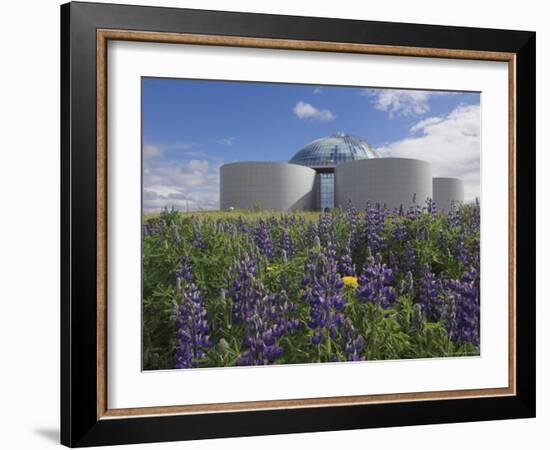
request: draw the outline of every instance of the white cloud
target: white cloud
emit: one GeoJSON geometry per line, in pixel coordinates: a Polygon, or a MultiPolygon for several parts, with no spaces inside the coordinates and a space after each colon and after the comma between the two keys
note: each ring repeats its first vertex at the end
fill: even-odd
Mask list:
{"type": "Polygon", "coordinates": [[[314,95],[321,94],[322,94],[322,89],[317,87],[317,88],[314,89],[313,92],[314,95]]]}
{"type": "Polygon", "coordinates": [[[303,101],[300,101],[294,106],[293,110],[294,114],[300,119],[315,119],[323,121],[329,121],[334,119],[335,117],[332,112],[327,109],[318,109],[312,105],[303,101]]]}
{"type": "Polygon", "coordinates": [[[388,156],[423,159],[432,162],[433,176],[446,176],[463,178],[465,186],[465,199],[468,201],[480,196],[480,109],[479,105],[460,105],[447,115],[436,117],[431,117],[420,121],[411,127],[411,137],[391,143],[378,149],[383,156],[388,156]]]}
{"type": "Polygon", "coordinates": [[[231,146],[233,143],[235,139],[235,137],[225,137],[227,138],[223,138],[217,141],[216,142],[221,145],[231,146]]]}
{"type": "Polygon", "coordinates": [[[144,211],[157,211],[164,207],[174,207],[180,210],[219,209],[219,169],[221,162],[213,163],[207,160],[193,159],[185,162],[175,163],[150,164],[145,167],[143,175],[143,205],[144,211]]]}
{"type": "Polygon", "coordinates": [[[427,113],[430,109],[429,101],[433,96],[446,95],[452,95],[452,92],[411,90],[399,89],[374,89],[369,88],[361,90],[361,95],[372,98],[372,102],[376,109],[388,112],[390,118],[400,115],[407,117],[415,117],[427,113]]]}
{"type": "Polygon", "coordinates": [[[440,123],[444,120],[446,120],[442,117],[431,117],[426,119],[425,119],[418,122],[410,128],[410,132],[412,133],[416,133],[423,130],[431,127],[440,123]]]}

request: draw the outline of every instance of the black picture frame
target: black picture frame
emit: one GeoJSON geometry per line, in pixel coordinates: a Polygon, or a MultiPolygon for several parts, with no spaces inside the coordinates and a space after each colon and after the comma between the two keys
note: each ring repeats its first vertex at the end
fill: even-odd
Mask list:
{"type": "Polygon", "coordinates": [[[533,32],[258,14],[72,2],[61,7],[61,444],[73,447],[321,431],[535,417],[535,388],[535,46],[536,36],[533,32]],[[96,136],[97,108],[96,58],[98,29],[131,30],[365,44],[393,46],[508,52],[516,54],[516,124],[515,133],[516,155],[516,328],[516,394],[511,396],[365,404],[200,414],[181,414],[108,419],[98,418],[97,369],[98,353],[97,310],[97,140],[96,136]]]}

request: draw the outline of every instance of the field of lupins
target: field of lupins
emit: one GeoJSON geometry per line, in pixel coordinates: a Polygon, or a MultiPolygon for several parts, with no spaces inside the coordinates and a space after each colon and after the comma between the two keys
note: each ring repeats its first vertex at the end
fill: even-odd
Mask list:
{"type": "Polygon", "coordinates": [[[456,206],[449,213],[437,212],[433,202],[429,200],[423,205],[416,205],[406,210],[390,211],[379,205],[369,204],[358,210],[354,206],[325,213],[226,211],[190,213],[164,210],[160,214],[144,218],[143,242],[143,366],[145,370],[246,365],[287,364],[479,355],[479,220],[479,203],[456,206]]]}

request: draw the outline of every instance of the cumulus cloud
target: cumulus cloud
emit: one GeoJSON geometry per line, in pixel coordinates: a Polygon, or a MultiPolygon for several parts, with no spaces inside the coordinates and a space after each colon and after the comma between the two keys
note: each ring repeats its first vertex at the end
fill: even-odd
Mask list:
{"type": "Polygon", "coordinates": [[[361,90],[361,95],[371,98],[376,109],[388,112],[390,118],[397,116],[414,117],[422,115],[430,111],[429,101],[433,96],[444,95],[450,95],[453,93],[440,91],[427,91],[396,89],[374,89],[369,88],[361,90]]]}
{"type": "Polygon", "coordinates": [[[465,200],[470,201],[480,196],[480,105],[460,105],[448,114],[441,116],[427,118],[418,122],[410,128],[411,136],[405,139],[388,144],[378,149],[384,156],[388,156],[423,159],[432,162],[433,176],[445,176],[462,178],[465,185],[465,200]]]}
{"type": "Polygon", "coordinates": [[[294,107],[293,110],[294,114],[300,119],[315,119],[323,121],[329,121],[334,119],[335,117],[331,111],[327,109],[318,109],[312,105],[303,101],[299,101],[294,107]]]}
{"type": "Polygon", "coordinates": [[[165,207],[172,207],[184,211],[188,210],[219,209],[219,168],[222,162],[215,162],[205,159],[193,159],[179,162],[155,161],[144,165],[143,178],[143,211],[157,211],[165,207]]]}
{"type": "Polygon", "coordinates": [[[426,119],[425,119],[418,122],[410,128],[410,132],[414,134],[415,133],[423,131],[426,129],[438,124],[442,122],[446,118],[442,117],[431,117],[426,119]]]}

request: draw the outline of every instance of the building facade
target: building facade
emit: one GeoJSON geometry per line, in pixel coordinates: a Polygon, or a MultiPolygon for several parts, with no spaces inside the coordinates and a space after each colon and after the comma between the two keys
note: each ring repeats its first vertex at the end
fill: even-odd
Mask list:
{"type": "Polygon", "coordinates": [[[290,159],[290,163],[302,165],[314,169],[317,173],[316,209],[321,210],[330,209],[335,207],[335,169],[338,165],[349,162],[370,159],[381,158],[380,154],[365,140],[357,136],[338,132],[338,133],[315,140],[309,143],[301,149],[290,159]]]}
{"type": "Polygon", "coordinates": [[[464,184],[462,180],[458,178],[442,177],[433,178],[433,185],[434,201],[439,209],[449,211],[452,206],[452,202],[458,202],[462,203],[464,200],[464,184]]]}
{"type": "Polygon", "coordinates": [[[363,207],[367,201],[384,204],[390,209],[410,206],[413,202],[422,203],[429,198],[434,200],[439,209],[448,210],[452,202],[464,202],[463,181],[456,178],[433,178],[431,163],[417,159],[383,157],[363,138],[343,133],[337,133],[313,141],[302,148],[287,162],[241,162],[226,164],[220,168],[220,208],[279,210],[283,211],[298,210],[324,210],[336,207],[346,207],[350,201],[358,207],[363,207]]]}
{"type": "Polygon", "coordinates": [[[220,169],[220,208],[255,209],[287,211],[294,210],[316,210],[316,172],[311,168],[294,164],[275,162],[240,162],[223,165],[220,169]]]}
{"type": "Polygon", "coordinates": [[[345,163],[337,166],[335,172],[335,205],[343,208],[350,202],[356,205],[364,205],[366,201],[384,204],[391,210],[401,207],[407,208],[412,205],[414,196],[420,202],[433,197],[432,188],[432,165],[425,161],[415,159],[395,158],[381,158],[377,159],[364,160],[345,163]]]}

